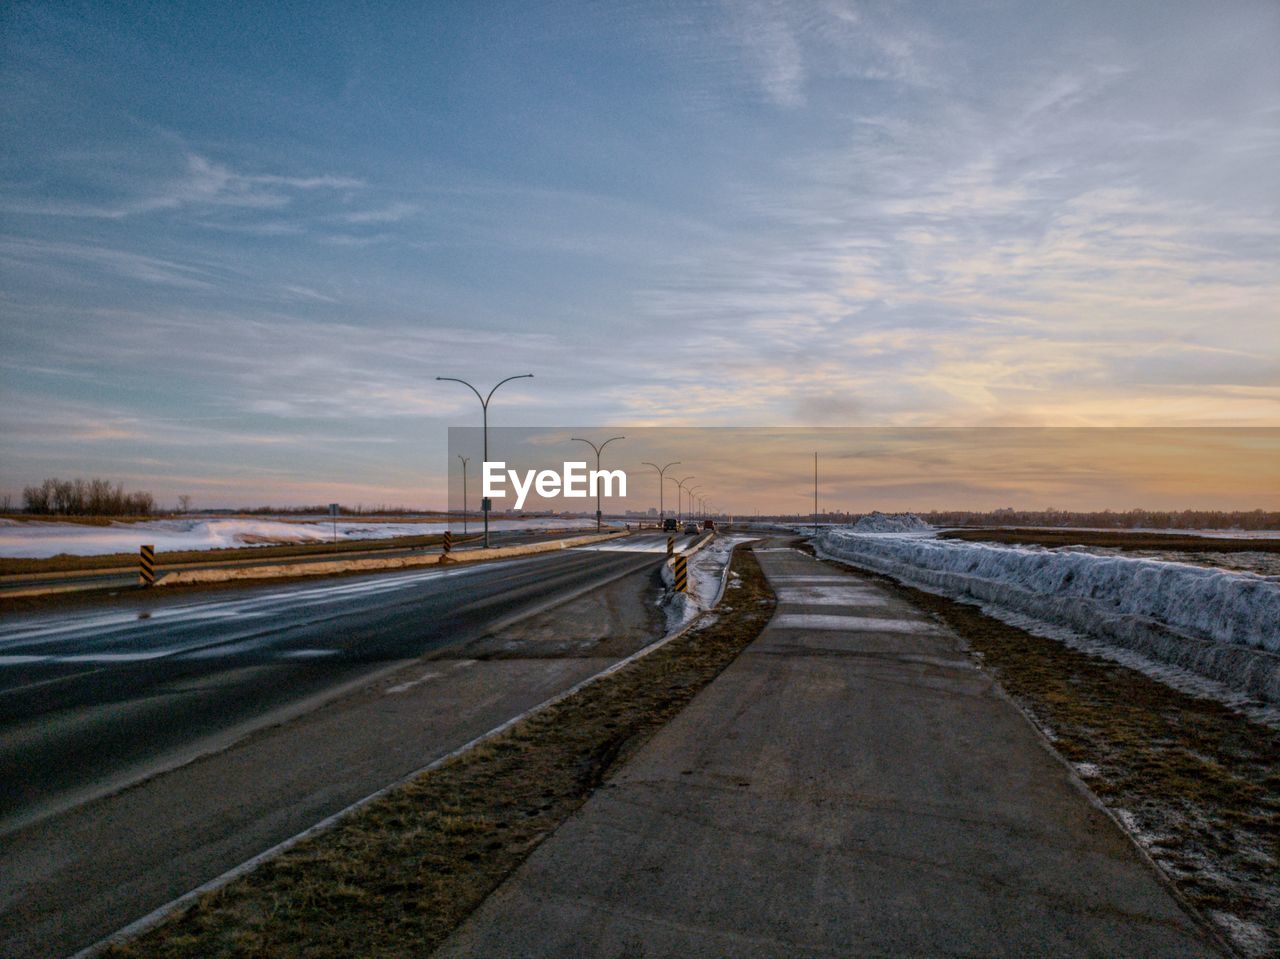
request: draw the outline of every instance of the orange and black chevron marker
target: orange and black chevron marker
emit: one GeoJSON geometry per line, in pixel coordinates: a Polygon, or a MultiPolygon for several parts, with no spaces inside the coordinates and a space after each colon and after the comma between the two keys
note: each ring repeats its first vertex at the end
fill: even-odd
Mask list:
{"type": "Polygon", "coordinates": [[[446,530],[443,535],[443,553],[447,554],[451,552],[453,544],[453,535],[451,531],[446,530]]]}
{"type": "Polygon", "coordinates": [[[155,545],[141,545],[140,550],[140,585],[146,587],[153,586],[155,582],[155,545]]]}
{"type": "Polygon", "coordinates": [[[667,539],[667,553],[669,556],[674,554],[674,549],[675,537],[670,535],[667,539]]]}
{"type": "Polygon", "coordinates": [[[687,558],[682,555],[675,557],[674,564],[674,591],[688,593],[688,587],[687,558]]]}

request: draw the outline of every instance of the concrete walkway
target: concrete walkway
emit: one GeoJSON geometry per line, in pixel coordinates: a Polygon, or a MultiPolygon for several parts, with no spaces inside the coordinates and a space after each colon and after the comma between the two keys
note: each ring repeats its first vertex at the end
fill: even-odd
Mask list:
{"type": "Polygon", "coordinates": [[[1221,955],[1171,897],[1116,825],[1096,807],[1019,713],[963,653],[955,636],[877,586],[789,549],[757,552],[781,605],[765,633],[498,889],[436,955],[454,957],[560,957],[1139,956],[1164,957],[1221,955]]]}

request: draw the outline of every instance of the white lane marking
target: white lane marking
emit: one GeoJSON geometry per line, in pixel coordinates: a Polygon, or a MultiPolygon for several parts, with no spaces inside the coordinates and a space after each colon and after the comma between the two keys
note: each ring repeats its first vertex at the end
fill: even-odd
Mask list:
{"type": "Polygon", "coordinates": [[[395,685],[385,690],[386,694],[398,694],[407,691],[432,679],[439,678],[445,674],[438,672],[426,672],[416,679],[395,685]]]}
{"type": "Polygon", "coordinates": [[[49,657],[50,661],[69,663],[99,663],[122,662],[135,662],[151,660],[173,655],[177,650],[165,649],[142,652],[75,654],[49,657]]]}
{"type": "Polygon", "coordinates": [[[452,668],[456,670],[470,667],[475,665],[480,661],[467,659],[469,660],[460,660],[455,663],[452,668]]]}
{"type": "Polygon", "coordinates": [[[32,655],[12,654],[10,655],[0,655],[0,666],[21,665],[49,661],[52,657],[39,655],[32,655]]]}
{"type": "Polygon", "coordinates": [[[931,623],[913,620],[851,615],[847,616],[811,614],[782,614],[775,617],[769,627],[783,629],[802,629],[861,632],[901,633],[923,635],[935,635],[939,633],[938,628],[931,623]]]}
{"type": "Polygon", "coordinates": [[[804,585],[800,586],[779,588],[776,592],[778,602],[800,604],[812,606],[855,606],[888,607],[890,604],[884,594],[872,589],[854,586],[822,586],[804,585]]]}
{"type": "Polygon", "coordinates": [[[331,649],[322,648],[318,649],[303,649],[282,651],[277,654],[277,658],[286,659],[301,659],[318,658],[339,655],[341,651],[337,649],[331,649]]]}
{"type": "Polygon", "coordinates": [[[844,576],[798,575],[771,575],[767,577],[770,583],[782,585],[805,585],[838,584],[852,587],[860,585],[850,577],[844,576]]]}

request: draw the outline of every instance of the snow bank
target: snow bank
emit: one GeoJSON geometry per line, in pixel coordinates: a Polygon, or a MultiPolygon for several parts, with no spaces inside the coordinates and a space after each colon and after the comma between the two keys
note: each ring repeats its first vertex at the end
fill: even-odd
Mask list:
{"type": "MultiPolygon", "coordinates": [[[[72,523],[0,521],[0,558],[44,558],[62,554],[82,556],[134,552],[143,544],[154,544],[158,551],[198,550],[331,541],[335,530],[328,520],[305,523],[255,519],[194,519],[186,520],[166,520],[93,526],[72,523]]],[[[444,522],[369,523],[338,520],[337,535],[340,540],[372,540],[442,533],[452,525],[444,522]]],[[[490,531],[594,526],[594,519],[539,518],[527,520],[491,520],[490,531]]],[[[467,524],[473,533],[481,528],[480,522],[467,524]]],[[[452,524],[456,533],[461,524],[452,524]]]]}
{"type": "Polygon", "coordinates": [[[1074,630],[1196,672],[1272,703],[1280,703],[1280,584],[1255,575],[1156,560],[992,546],[986,544],[905,536],[861,535],[853,531],[826,530],[816,540],[823,553],[893,576],[909,584],[955,598],[974,600],[1000,611],[1074,630]]]}
{"type": "Polygon", "coordinates": [[[933,530],[932,526],[914,514],[909,513],[887,514],[875,511],[858,520],[852,527],[854,531],[862,533],[894,533],[923,532],[933,530]]]}
{"type": "Polygon", "coordinates": [[[665,562],[661,568],[661,576],[666,589],[662,602],[667,614],[668,632],[680,627],[717,602],[724,586],[727,566],[734,546],[752,538],[745,536],[727,536],[719,535],[711,543],[688,558],[688,574],[690,590],[687,594],[673,592],[674,576],[672,566],[665,562]]]}

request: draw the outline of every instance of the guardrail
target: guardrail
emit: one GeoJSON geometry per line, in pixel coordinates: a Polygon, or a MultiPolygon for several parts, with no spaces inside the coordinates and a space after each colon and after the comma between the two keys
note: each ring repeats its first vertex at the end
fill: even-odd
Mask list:
{"type": "MultiPolygon", "coordinates": [[[[295,578],[345,573],[417,568],[484,561],[565,549],[627,536],[626,530],[511,546],[440,553],[427,553],[384,558],[336,559],[332,561],[188,569],[169,572],[157,571],[153,587],[232,582],[245,580],[295,578]]],[[[78,587],[51,586],[5,590],[2,596],[16,598],[45,595],[83,589],[78,587]]]]}

